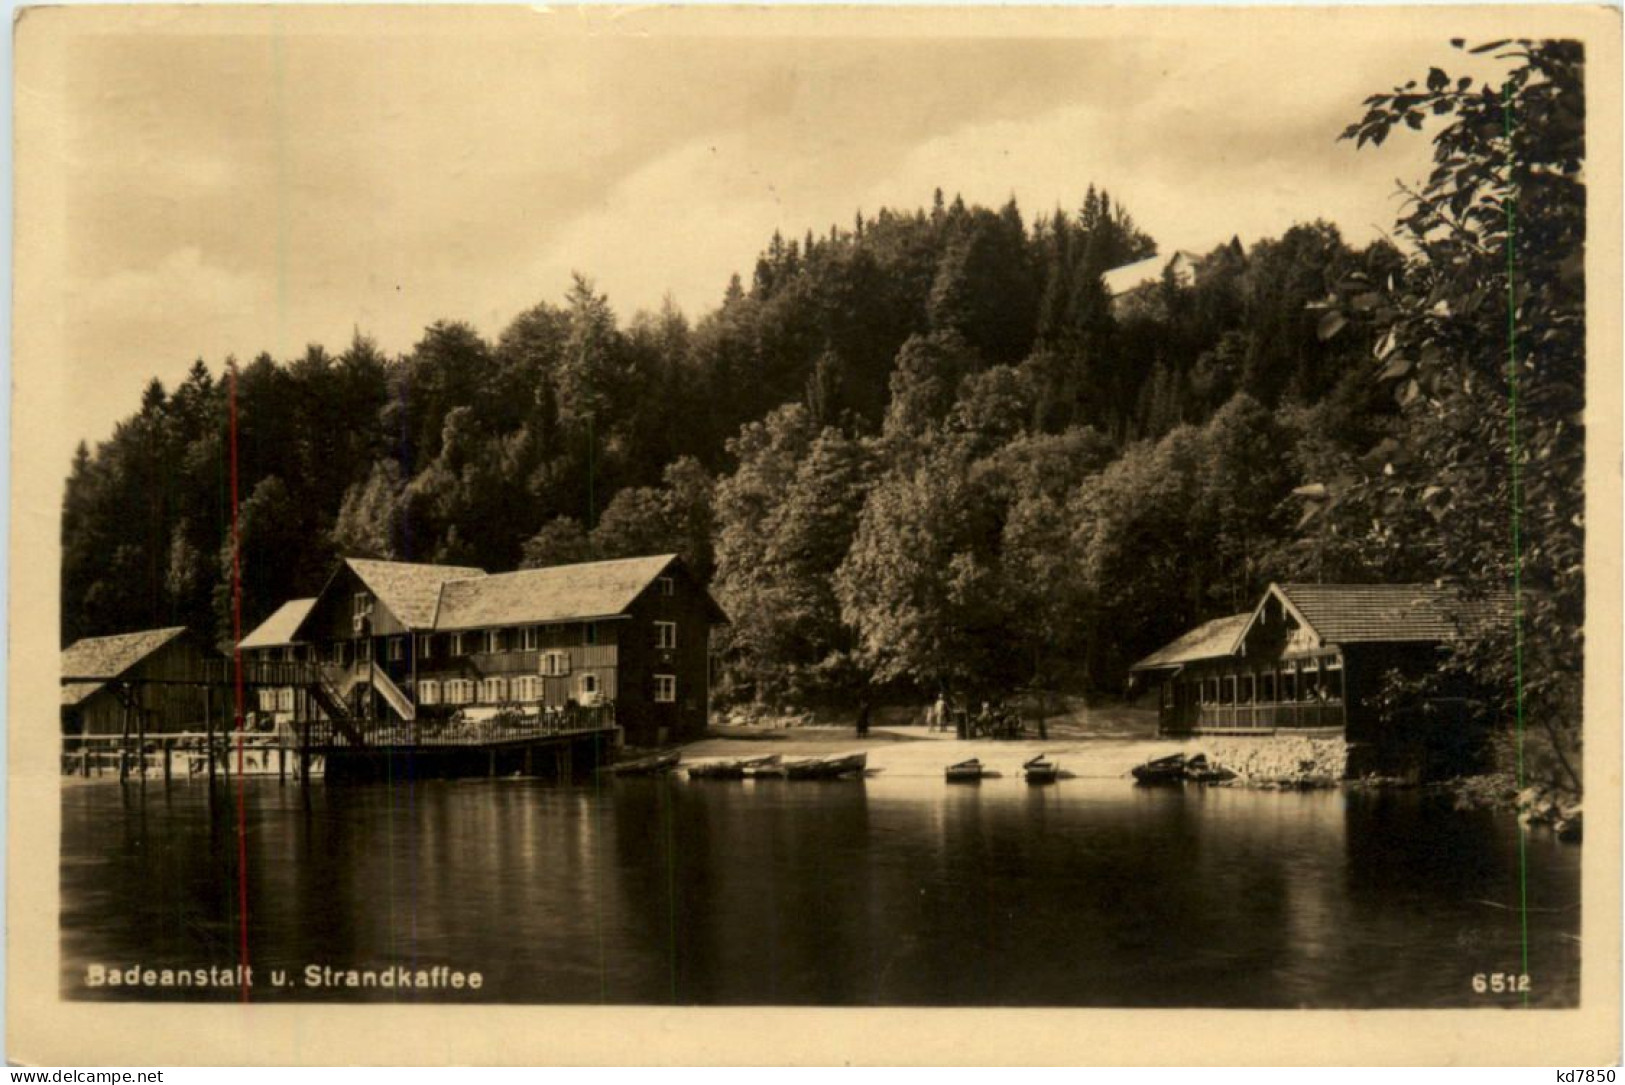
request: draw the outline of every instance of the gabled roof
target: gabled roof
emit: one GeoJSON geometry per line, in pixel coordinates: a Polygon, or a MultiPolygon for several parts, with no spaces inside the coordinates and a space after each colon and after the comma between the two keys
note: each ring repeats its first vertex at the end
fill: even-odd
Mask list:
{"type": "Polygon", "coordinates": [[[368,559],[348,558],[344,561],[395,618],[409,629],[433,629],[442,585],[449,581],[486,577],[484,571],[475,567],[406,563],[368,559]]]}
{"type": "Polygon", "coordinates": [[[441,592],[440,610],[434,627],[440,631],[613,617],[626,613],[635,598],[676,560],[674,553],[558,566],[446,582],[441,592]]]}
{"type": "MultiPolygon", "coordinates": [[[[83,638],[63,650],[61,675],[112,678],[118,677],[186,631],[184,627],[165,628],[108,636],[83,638]]],[[[104,686],[103,682],[70,683],[62,687],[62,705],[71,706],[79,704],[104,686]]]]}
{"type": "Polygon", "coordinates": [[[1130,671],[1157,670],[1176,667],[1189,662],[1232,655],[1238,649],[1242,633],[1251,622],[1254,613],[1249,612],[1211,620],[1197,627],[1133,664],[1130,671]]]}
{"type": "Polygon", "coordinates": [[[295,643],[294,634],[315,603],[316,597],[293,600],[283,604],[268,618],[246,636],[239,644],[240,649],[251,649],[286,646],[295,643]]]}
{"type": "Polygon", "coordinates": [[[1510,597],[1502,591],[1483,599],[1466,599],[1459,589],[1426,584],[1355,585],[1341,584],[1287,584],[1271,585],[1325,644],[1424,642],[1441,642],[1454,639],[1461,634],[1463,623],[1510,614],[1510,597]]]}

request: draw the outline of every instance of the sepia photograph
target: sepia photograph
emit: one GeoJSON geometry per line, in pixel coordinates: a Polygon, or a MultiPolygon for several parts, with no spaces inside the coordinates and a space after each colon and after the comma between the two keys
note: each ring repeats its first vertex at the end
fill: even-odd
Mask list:
{"type": "Polygon", "coordinates": [[[96,1062],[128,1022],[168,1061],[955,1061],[940,1010],[999,1011],[1052,1046],[989,1048],[993,1061],[1203,1061],[1251,1017],[1290,1033],[1274,1058],[1314,1060],[1315,1011],[1340,1011],[1328,1061],[1619,1059],[1619,13],[1581,7],[1249,10],[282,8],[25,8],[15,23],[17,109],[9,971],[13,1058],[96,1062]],[[791,1019],[769,1015],[687,1051],[586,1032],[550,1050],[532,1023],[587,1008],[794,1009],[834,1023],[822,1049],[772,1047],[791,1019]],[[211,1006],[249,1006],[272,1034],[318,1020],[332,1046],[229,1059],[185,1023],[211,1006]],[[914,1014],[894,1046],[841,1047],[854,1008],[914,1014]],[[524,1039],[481,1055],[396,1032],[414,1020],[524,1039]],[[1097,1052],[1070,1022],[1085,1010],[1125,1023],[1097,1052]],[[1168,1010],[1253,1012],[1202,1016],[1164,1041],[1168,1010]]]}

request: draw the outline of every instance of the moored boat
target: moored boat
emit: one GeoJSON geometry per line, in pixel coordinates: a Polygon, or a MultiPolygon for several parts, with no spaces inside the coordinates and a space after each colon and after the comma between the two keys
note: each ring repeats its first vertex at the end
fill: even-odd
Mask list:
{"type": "Polygon", "coordinates": [[[1222,783],[1236,778],[1236,773],[1220,765],[1210,763],[1204,754],[1198,754],[1184,763],[1184,778],[1189,781],[1204,784],[1222,783]]]}
{"type": "Polygon", "coordinates": [[[809,759],[784,763],[782,767],[785,776],[790,779],[831,779],[853,774],[862,775],[866,767],[867,753],[857,753],[834,757],[809,759]]]}
{"type": "Polygon", "coordinates": [[[946,780],[951,783],[960,782],[979,782],[984,774],[983,766],[979,759],[974,758],[951,765],[946,768],[946,780]]]}
{"type": "Polygon", "coordinates": [[[1023,768],[1027,784],[1047,784],[1057,782],[1059,775],[1059,763],[1049,761],[1044,754],[1024,763],[1023,768]]]}
{"type": "Polygon", "coordinates": [[[680,761],[680,754],[677,750],[613,766],[612,772],[617,775],[658,775],[675,769],[680,761]]]}
{"type": "Polygon", "coordinates": [[[726,779],[735,780],[744,779],[746,775],[754,771],[764,775],[769,774],[762,771],[778,764],[781,759],[778,754],[763,757],[706,762],[687,766],[687,774],[690,779],[726,779]]]}
{"type": "Polygon", "coordinates": [[[1162,758],[1153,760],[1132,768],[1131,773],[1137,783],[1145,785],[1170,784],[1182,783],[1185,778],[1186,760],[1184,754],[1175,754],[1162,758]]]}

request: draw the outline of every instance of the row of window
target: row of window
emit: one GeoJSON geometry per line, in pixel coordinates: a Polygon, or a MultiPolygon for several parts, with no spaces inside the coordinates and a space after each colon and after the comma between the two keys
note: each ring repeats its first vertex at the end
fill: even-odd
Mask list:
{"type": "Polygon", "coordinates": [[[1337,658],[1321,658],[1285,664],[1278,670],[1206,678],[1180,684],[1188,688],[1194,686],[1197,703],[1203,705],[1240,705],[1329,701],[1341,701],[1344,694],[1342,662],[1337,658]]]}
{"type": "Polygon", "coordinates": [[[294,690],[290,688],[273,689],[269,688],[262,688],[257,691],[258,709],[263,712],[291,712],[293,708],[294,690]]]}
{"type": "MultiPolygon", "coordinates": [[[[542,678],[535,676],[491,676],[476,681],[470,679],[420,680],[417,685],[418,702],[425,705],[448,704],[470,704],[533,703],[543,700],[542,678]]],[[[584,704],[596,703],[602,693],[598,675],[589,673],[581,675],[577,688],[577,699],[584,704]]],[[[655,675],[655,701],[673,703],[676,699],[676,678],[672,675],[655,675]]]]}
{"type": "MultiPolygon", "coordinates": [[[[477,653],[495,654],[538,650],[540,643],[540,626],[458,632],[449,634],[449,656],[464,656],[477,653]]],[[[656,621],[654,625],[654,646],[660,650],[674,650],[677,646],[677,627],[675,622],[656,621]]],[[[407,640],[402,635],[385,639],[385,658],[392,662],[405,661],[407,640]]],[[[435,642],[433,634],[419,634],[417,638],[417,659],[422,660],[435,658],[435,642]]],[[[350,659],[349,641],[335,641],[328,647],[329,662],[342,664],[350,659]]],[[[372,640],[364,639],[354,642],[354,660],[367,663],[372,657],[372,640]]],[[[592,646],[598,643],[597,623],[587,623],[583,628],[583,645],[592,646]]],[[[548,674],[568,673],[568,653],[556,652],[564,661],[565,671],[543,671],[548,674]]],[[[295,648],[282,649],[285,660],[294,658],[295,648]]]]}

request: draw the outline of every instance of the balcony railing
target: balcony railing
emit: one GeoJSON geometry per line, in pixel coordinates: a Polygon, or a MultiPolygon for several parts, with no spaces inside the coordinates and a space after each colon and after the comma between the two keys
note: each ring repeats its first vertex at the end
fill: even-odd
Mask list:
{"type": "MultiPolygon", "coordinates": [[[[411,721],[368,719],[353,723],[365,747],[469,747],[605,731],[616,726],[613,705],[604,705],[522,715],[514,712],[500,712],[480,717],[458,713],[448,718],[421,718],[411,721]]],[[[309,743],[315,748],[355,746],[352,738],[326,721],[311,721],[309,743]]]]}
{"type": "Polygon", "coordinates": [[[1343,726],[1345,722],[1344,705],[1341,701],[1289,702],[1236,705],[1206,704],[1198,706],[1194,727],[1205,730],[1270,730],[1296,728],[1330,728],[1343,726]]]}

